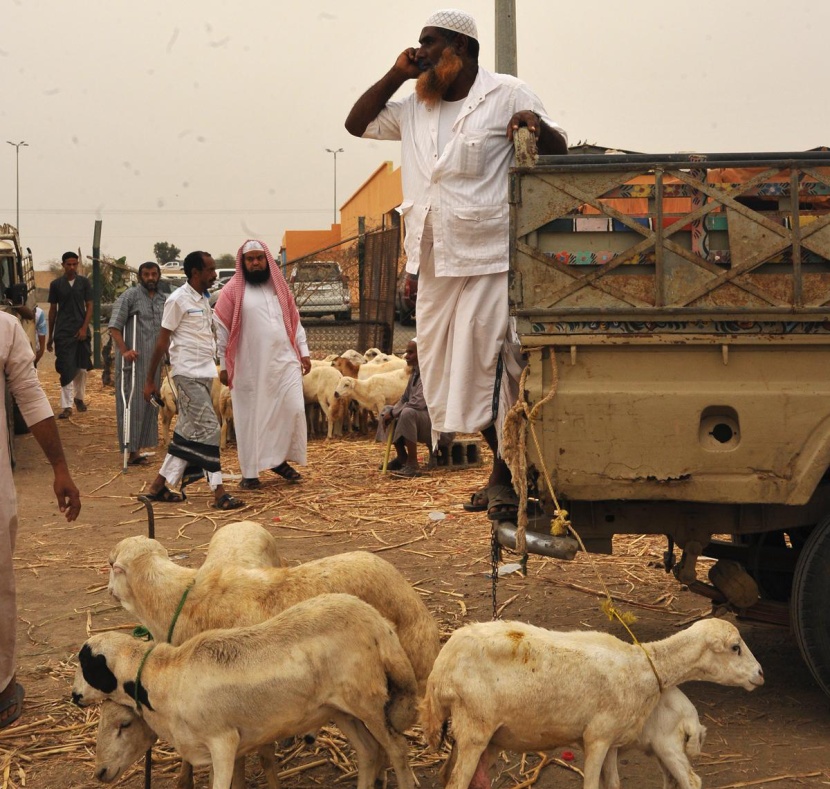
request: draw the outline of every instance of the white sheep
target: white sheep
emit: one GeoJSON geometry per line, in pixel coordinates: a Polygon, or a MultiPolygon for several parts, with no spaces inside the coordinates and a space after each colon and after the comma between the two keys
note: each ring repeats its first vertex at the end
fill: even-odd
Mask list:
{"type": "MultiPolygon", "coordinates": [[[[412,663],[421,693],[440,647],[438,629],[434,619],[419,595],[393,565],[373,553],[357,551],[320,559],[293,567],[267,567],[251,568],[208,562],[198,573],[174,629],[172,643],[177,644],[208,629],[261,622],[298,602],[324,593],[341,592],[355,595],[373,606],[395,626],[402,645],[412,663]]],[[[167,551],[158,541],[141,536],[122,539],[108,557],[111,568],[108,588],[112,596],[158,638],[166,634],[184,592],[193,577],[193,571],[176,564],[169,559],[167,551]]]]}
{"type": "MultiPolygon", "coordinates": [[[[702,782],[691,766],[691,760],[699,757],[705,740],[706,727],[701,724],[697,711],[686,695],[678,687],[670,687],[660,694],[660,699],[643,726],[635,746],[656,758],[664,776],[663,789],[701,789],[702,782]]],[[[621,784],[617,770],[617,748],[610,748],[603,767],[602,776],[605,789],[620,789],[621,784]]]]}
{"type": "Polygon", "coordinates": [[[406,368],[406,361],[397,357],[391,357],[389,361],[375,364],[376,363],[357,364],[347,359],[341,357],[332,361],[332,366],[336,369],[343,375],[361,380],[365,380],[376,375],[395,371],[406,368]]]}
{"type": "Polygon", "coordinates": [[[341,354],[339,358],[343,358],[347,359],[352,362],[359,365],[367,363],[367,358],[362,354],[352,349],[350,349],[341,354]]]}
{"type": "Polygon", "coordinates": [[[764,682],[762,669],[732,624],[721,620],[703,620],[666,639],[637,646],[601,632],[553,632],[519,622],[493,622],[470,625],[457,630],[442,649],[429,678],[420,721],[428,741],[437,747],[447,721],[451,718],[457,756],[446,789],[464,789],[485,784],[486,772],[499,750],[526,751],[546,750],[581,741],[585,750],[584,789],[597,789],[609,750],[634,743],[661,695],[654,669],[664,689],[696,679],[753,689],[764,682]]]}
{"type": "Polygon", "coordinates": [[[220,424],[220,449],[226,449],[229,434],[234,432],[233,408],[231,393],[229,387],[220,383],[220,389],[218,399],[218,412],[220,424]]]}
{"type": "Polygon", "coordinates": [[[327,420],[327,438],[331,438],[336,427],[338,435],[341,431],[342,419],[338,420],[337,415],[332,413],[335,398],[334,392],[342,376],[337,370],[330,365],[313,367],[307,375],[303,376],[302,383],[304,400],[307,405],[318,404],[327,420]]]}
{"type": "MultiPolygon", "coordinates": [[[[414,722],[416,682],[410,663],[390,623],[371,606],[350,595],[330,594],[307,600],[258,625],[212,631],[195,636],[179,647],[164,643],[149,645],[122,632],[101,633],[89,638],[80,651],[72,696],[80,707],[106,698],[135,710],[154,733],[171,742],[187,761],[196,765],[211,764],[213,771],[213,789],[227,789],[231,786],[236,758],[266,743],[315,729],[333,720],[350,741],[358,756],[358,789],[372,788],[381,764],[380,747],[388,754],[401,789],[414,789],[403,732],[414,722]]],[[[127,738],[120,744],[110,742],[104,751],[114,762],[96,764],[96,775],[117,775],[145,751],[148,742],[127,738]]]]}
{"type": "Polygon", "coordinates": [[[382,408],[386,405],[393,405],[398,402],[406,387],[410,374],[406,367],[391,372],[383,373],[364,380],[343,376],[335,388],[335,398],[349,397],[358,403],[360,407],[364,408],[377,416],[382,408]]]}
{"type": "Polygon", "coordinates": [[[375,347],[373,347],[366,350],[363,354],[364,358],[367,363],[372,361],[380,355],[384,355],[382,351],[375,347]]]}
{"type": "Polygon", "coordinates": [[[163,444],[166,445],[169,443],[171,425],[173,417],[177,415],[177,394],[171,379],[170,375],[163,376],[160,388],[160,399],[162,404],[160,408],[160,414],[162,423],[163,439],[163,444]]]}

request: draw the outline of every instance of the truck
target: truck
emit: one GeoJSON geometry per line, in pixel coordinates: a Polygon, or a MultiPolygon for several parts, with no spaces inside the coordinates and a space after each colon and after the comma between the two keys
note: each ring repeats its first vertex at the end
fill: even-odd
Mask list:
{"type": "MultiPolygon", "coordinates": [[[[549,396],[532,427],[539,442],[527,441],[530,471],[548,470],[555,497],[542,486],[539,494],[546,512],[565,509],[587,552],[611,553],[615,534],[665,535],[665,568],[692,590],[745,617],[790,626],[809,670],[824,692],[830,694],[830,353],[830,153],[827,149],[796,153],[632,154],[549,156],[512,168],[509,177],[510,231],[510,304],[528,366],[524,393],[530,406],[549,396]]],[[[528,550],[550,550],[552,537],[528,540],[528,550]]],[[[498,528],[498,541],[513,546],[516,538],[498,528]]]]}
{"type": "MultiPolygon", "coordinates": [[[[34,269],[31,250],[22,246],[17,229],[9,224],[0,224],[0,310],[13,315],[20,320],[34,351],[36,347],[35,314],[36,299],[34,269]]],[[[28,431],[13,402],[10,392],[6,390],[6,412],[8,421],[9,449],[13,463],[14,459],[13,444],[13,435],[28,431]]]]}

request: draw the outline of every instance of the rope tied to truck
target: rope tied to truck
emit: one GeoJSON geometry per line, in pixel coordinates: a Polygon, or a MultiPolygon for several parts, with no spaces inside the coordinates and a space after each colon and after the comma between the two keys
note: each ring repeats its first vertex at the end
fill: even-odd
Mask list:
{"type": "MultiPolygon", "coordinates": [[[[663,685],[650,654],[639,641],[629,626],[637,620],[633,613],[622,611],[616,606],[597,566],[585,546],[581,537],[568,518],[568,511],[561,507],[555,492],[535,427],[535,423],[543,407],[552,400],[556,393],[559,381],[555,353],[551,353],[551,386],[547,393],[531,407],[527,401],[526,381],[531,367],[530,360],[522,372],[517,400],[505,416],[502,433],[502,457],[510,469],[519,500],[515,549],[517,553],[526,554],[526,534],[528,523],[527,507],[528,493],[528,465],[527,454],[528,432],[532,440],[546,486],[555,507],[550,530],[552,534],[562,536],[570,532],[577,541],[582,551],[588,558],[605,597],[601,607],[610,620],[616,619],[627,632],[633,643],[643,651],[653,672],[661,694],[663,685]]],[[[530,354],[541,356],[541,350],[530,354]]],[[[493,594],[495,599],[495,581],[493,594]]]]}

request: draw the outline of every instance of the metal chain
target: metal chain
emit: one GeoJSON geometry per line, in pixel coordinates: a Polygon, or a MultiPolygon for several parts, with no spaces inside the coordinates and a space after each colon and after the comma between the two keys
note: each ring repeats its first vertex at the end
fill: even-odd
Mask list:
{"type": "Polygon", "coordinates": [[[501,546],[498,540],[497,529],[497,522],[493,521],[491,528],[491,578],[492,600],[493,613],[492,617],[494,621],[498,619],[497,589],[498,585],[498,572],[501,555],[501,546]]]}

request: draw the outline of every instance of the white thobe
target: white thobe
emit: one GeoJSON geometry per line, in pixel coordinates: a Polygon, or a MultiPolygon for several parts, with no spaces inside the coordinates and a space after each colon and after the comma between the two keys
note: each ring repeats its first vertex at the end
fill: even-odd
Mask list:
{"type": "MultiPolygon", "coordinates": [[[[306,465],[307,434],[302,386],[302,368],[286,332],[281,306],[270,283],[259,286],[246,283],[241,314],[242,326],[236,352],[233,385],[231,391],[238,455],[242,477],[255,479],[261,470],[272,468],[287,460],[306,465]]],[[[225,353],[230,330],[215,316],[220,369],[225,369],[225,353]]],[[[296,334],[297,344],[303,356],[308,356],[305,331],[298,323],[296,334]]]]}

